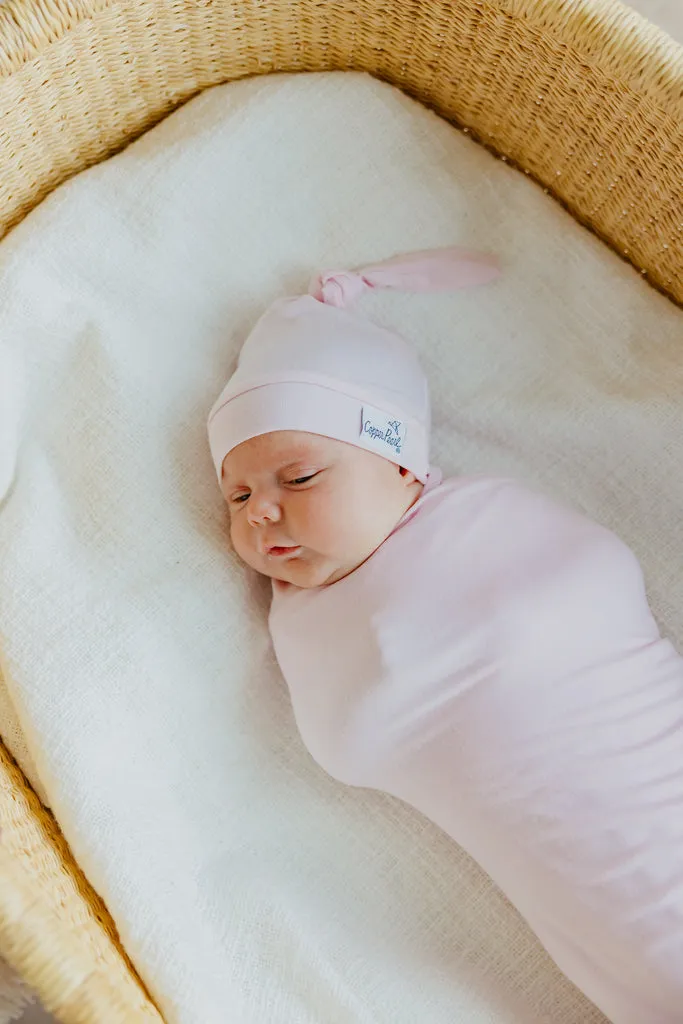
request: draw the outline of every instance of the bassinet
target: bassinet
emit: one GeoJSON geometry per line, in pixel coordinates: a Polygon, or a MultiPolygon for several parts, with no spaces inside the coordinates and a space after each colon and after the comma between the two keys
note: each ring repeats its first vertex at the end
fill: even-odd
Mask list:
{"type": "MultiPolygon", "coordinates": [[[[195,93],[211,85],[249,75],[280,71],[363,70],[387,80],[460,126],[530,175],[676,302],[683,302],[683,49],[614,0],[6,0],[0,7],[0,236],[64,179],[111,154],[195,93]]],[[[53,820],[0,743],[0,952],[34,987],[47,1007],[68,1023],[160,1020],[119,944],[110,916],[75,864],[53,820]]]]}

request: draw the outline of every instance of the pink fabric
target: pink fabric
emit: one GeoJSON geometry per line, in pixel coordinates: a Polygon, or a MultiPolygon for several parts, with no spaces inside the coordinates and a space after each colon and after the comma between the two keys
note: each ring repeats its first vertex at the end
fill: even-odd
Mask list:
{"type": "Polygon", "coordinates": [[[648,604],[637,558],[609,531],[509,481],[457,478],[427,491],[378,551],[351,576],[327,588],[306,591],[275,583],[270,626],[276,654],[287,682],[300,732],[314,759],[333,776],[349,785],[378,788],[405,800],[441,826],[487,870],[529,922],[560,967],[615,1024],[681,1024],[683,1001],[683,660],[659,633],[648,604]]]}
{"type": "Polygon", "coordinates": [[[313,281],[311,295],[277,300],[266,310],[245,342],[237,369],[209,413],[208,432],[213,461],[220,481],[224,458],[234,447],[254,436],[278,430],[299,430],[325,435],[373,451],[410,470],[424,483],[429,472],[430,411],[427,384],[416,356],[402,337],[345,308],[368,287],[402,288],[415,291],[440,291],[487,283],[498,274],[495,258],[455,247],[402,255],[356,272],[325,272],[313,281]],[[392,437],[392,423],[398,424],[397,433],[392,437]]]}
{"type": "Polygon", "coordinates": [[[398,289],[415,292],[432,292],[447,291],[490,283],[500,275],[499,263],[493,255],[456,247],[448,247],[440,249],[425,250],[391,258],[379,264],[363,268],[355,272],[345,271],[327,271],[313,277],[308,292],[320,301],[339,307],[346,306],[356,301],[367,288],[398,289]]]}

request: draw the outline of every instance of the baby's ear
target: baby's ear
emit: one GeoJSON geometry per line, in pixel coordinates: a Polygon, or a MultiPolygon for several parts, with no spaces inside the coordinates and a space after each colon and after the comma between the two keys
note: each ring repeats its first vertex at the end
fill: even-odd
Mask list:
{"type": "Polygon", "coordinates": [[[414,483],[417,482],[417,478],[413,472],[403,467],[398,466],[399,473],[403,479],[403,481],[406,486],[410,486],[414,483]]]}

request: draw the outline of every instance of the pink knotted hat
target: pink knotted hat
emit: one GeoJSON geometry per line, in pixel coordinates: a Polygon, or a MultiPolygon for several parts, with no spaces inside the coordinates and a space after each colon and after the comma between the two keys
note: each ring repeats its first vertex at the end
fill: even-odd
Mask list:
{"type": "Polygon", "coordinates": [[[407,254],[355,271],[325,272],[312,279],[307,295],[276,300],[260,318],[242,348],[237,368],[209,413],[208,430],[211,452],[219,481],[225,456],[241,442],[272,431],[293,430],[323,435],[370,450],[413,472],[424,483],[429,473],[430,406],[428,384],[415,353],[401,336],[344,307],[368,288],[390,288],[421,292],[444,291],[487,283],[499,275],[497,262],[492,256],[454,247],[407,254]]]}

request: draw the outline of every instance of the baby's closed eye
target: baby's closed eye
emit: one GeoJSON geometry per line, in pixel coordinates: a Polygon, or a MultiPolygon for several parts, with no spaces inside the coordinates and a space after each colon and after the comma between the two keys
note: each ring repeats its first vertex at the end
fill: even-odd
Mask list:
{"type": "Polygon", "coordinates": [[[319,474],[316,472],[300,476],[289,481],[289,485],[301,485],[307,483],[313,479],[319,474]]]}

